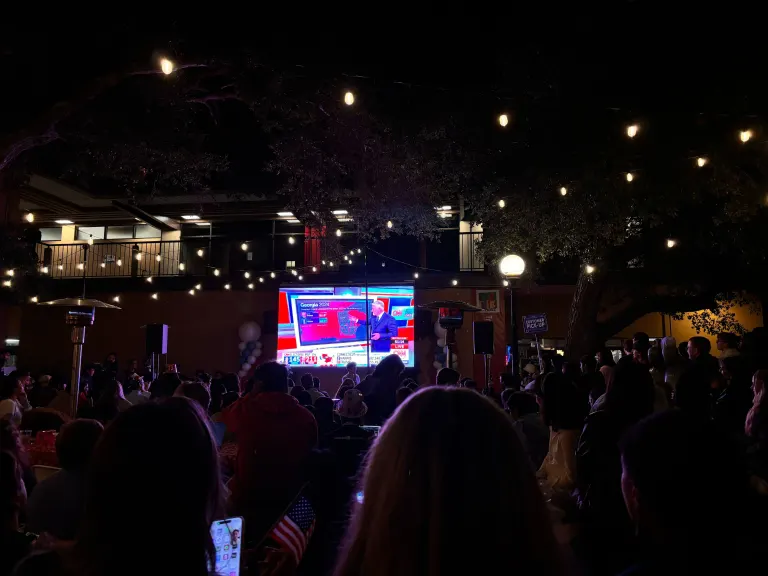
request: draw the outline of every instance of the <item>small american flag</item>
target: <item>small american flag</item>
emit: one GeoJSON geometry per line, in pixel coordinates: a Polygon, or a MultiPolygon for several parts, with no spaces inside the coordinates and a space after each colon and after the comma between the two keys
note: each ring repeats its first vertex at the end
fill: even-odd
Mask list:
{"type": "Polygon", "coordinates": [[[315,526],[315,512],[309,500],[304,496],[302,491],[290,506],[285,514],[273,528],[269,535],[272,540],[279,544],[280,548],[292,553],[298,566],[307,547],[315,526]]]}

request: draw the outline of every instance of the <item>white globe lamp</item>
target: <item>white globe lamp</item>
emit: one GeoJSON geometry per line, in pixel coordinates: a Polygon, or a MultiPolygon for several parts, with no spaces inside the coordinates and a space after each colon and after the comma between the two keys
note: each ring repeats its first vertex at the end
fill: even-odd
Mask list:
{"type": "Polygon", "coordinates": [[[506,277],[518,277],[522,275],[525,269],[525,261],[520,256],[513,254],[504,257],[500,263],[500,272],[506,277]]]}

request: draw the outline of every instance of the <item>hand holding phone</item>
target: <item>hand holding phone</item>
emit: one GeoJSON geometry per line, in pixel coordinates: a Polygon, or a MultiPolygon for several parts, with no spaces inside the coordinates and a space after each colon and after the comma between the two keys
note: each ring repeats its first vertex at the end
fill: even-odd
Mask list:
{"type": "Polygon", "coordinates": [[[233,517],[213,522],[211,526],[211,536],[215,550],[215,557],[213,561],[215,573],[222,576],[240,576],[243,546],[243,517],[233,517]]]}

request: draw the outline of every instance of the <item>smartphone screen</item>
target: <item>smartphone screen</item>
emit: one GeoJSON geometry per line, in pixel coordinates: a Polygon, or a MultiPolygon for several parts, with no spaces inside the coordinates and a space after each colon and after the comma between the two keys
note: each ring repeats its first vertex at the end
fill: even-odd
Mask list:
{"type": "Polygon", "coordinates": [[[212,522],[211,533],[215,549],[214,573],[221,576],[240,576],[241,568],[241,558],[243,538],[243,519],[239,517],[234,517],[212,522]]]}

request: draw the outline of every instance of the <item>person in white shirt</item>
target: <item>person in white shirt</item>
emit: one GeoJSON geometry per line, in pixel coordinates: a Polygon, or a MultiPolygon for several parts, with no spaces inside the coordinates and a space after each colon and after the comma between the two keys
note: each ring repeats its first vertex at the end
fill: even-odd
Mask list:
{"type": "Polygon", "coordinates": [[[360,378],[357,372],[357,366],[355,362],[350,362],[346,365],[347,373],[341,378],[342,382],[347,379],[352,380],[356,386],[360,384],[360,378]]]}
{"type": "Polygon", "coordinates": [[[7,418],[16,426],[20,425],[23,413],[28,405],[26,394],[24,387],[20,379],[12,377],[13,373],[10,377],[6,378],[2,385],[1,396],[3,398],[0,402],[0,418],[7,418]]]}
{"type": "Polygon", "coordinates": [[[125,398],[131,405],[135,405],[143,403],[149,401],[150,397],[150,393],[148,390],[148,385],[144,382],[143,378],[139,377],[138,380],[138,388],[134,388],[125,398]]]}

